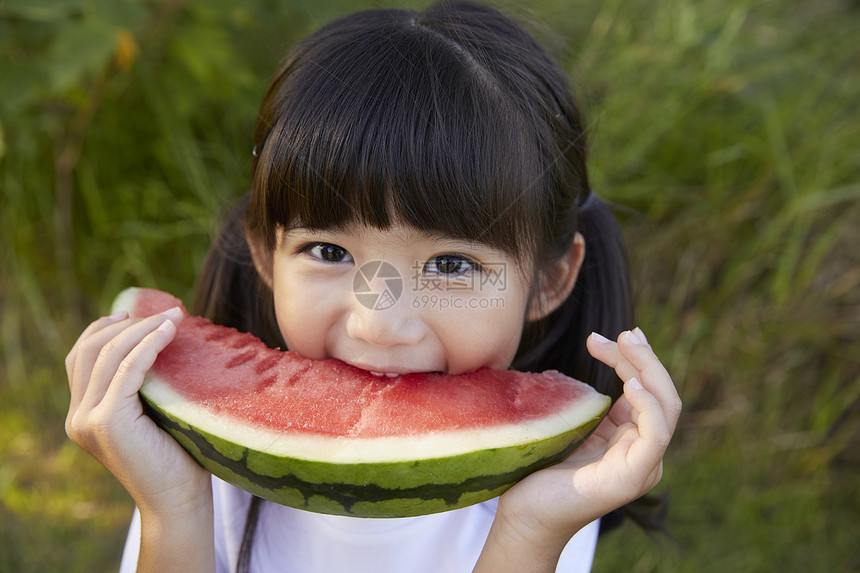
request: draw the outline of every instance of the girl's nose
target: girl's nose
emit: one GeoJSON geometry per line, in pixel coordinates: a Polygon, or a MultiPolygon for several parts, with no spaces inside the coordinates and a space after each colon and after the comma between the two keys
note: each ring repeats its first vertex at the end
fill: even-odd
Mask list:
{"type": "Polygon", "coordinates": [[[373,345],[385,347],[399,345],[411,345],[417,343],[421,337],[417,335],[418,329],[411,325],[409,321],[405,321],[393,314],[390,309],[377,311],[365,309],[364,311],[358,311],[351,314],[347,322],[347,333],[353,338],[358,339],[373,345]]]}
{"type": "Polygon", "coordinates": [[[375,299],[371,296],[362,297],[360,293],[356,293],[347,318],[346,328],[349,336],[377,346],[413,345],[418,343],[423,337],[425,328],[418,313],[410,307],[409,301],[405,297],[391,298],[383,298],[383,292],[375,299]]]}

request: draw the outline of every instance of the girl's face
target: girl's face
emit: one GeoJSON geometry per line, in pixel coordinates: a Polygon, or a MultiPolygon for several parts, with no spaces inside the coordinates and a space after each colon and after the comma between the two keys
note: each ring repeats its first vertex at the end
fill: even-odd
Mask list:
{"type": "Polygon", "coordinates": [[[425,232],[403,225],[394,225],[385,230],[355,224],[347,228],[322,231],[296,228],[280,232],[267,275],[273,291],[277,322],[288,348],[313,359],[336,358],[375,373],[392,375],[411,372],[437,371],[452,374],[474,370],[481,367],[508,368],[516,352],[529,306],[528,280],[532,273],[503,252],[483,244],[467,242],[425,232]]]}

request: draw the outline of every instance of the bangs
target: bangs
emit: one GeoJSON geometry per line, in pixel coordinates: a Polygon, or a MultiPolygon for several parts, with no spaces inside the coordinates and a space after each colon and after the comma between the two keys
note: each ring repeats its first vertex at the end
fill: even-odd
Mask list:
{"type": "Polygon", "coordinates": [[[414,14],[400,11],[373,11],[347,22],[334,22],[298,45],[268,93],[259,123],[269,128],[256,139],[260,150],[254,170],[255,217],[271,247],[276,226],[326,229],[357,223],[383,228],[397,222],[461,239],[484,243],[519,257],[530,252],[555,206],[549,198],[559,195],[547,188],[557,184],[546,140],[534,127],[536,123],[489,71],[453,41],[414,22],[414,14]],[[365,19],[372,19],[379,33],[368,34],[365,19]]]}

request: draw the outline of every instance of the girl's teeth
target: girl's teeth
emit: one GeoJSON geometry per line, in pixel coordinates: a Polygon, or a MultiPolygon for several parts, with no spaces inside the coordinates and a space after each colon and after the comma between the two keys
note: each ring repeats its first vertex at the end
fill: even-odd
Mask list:
{"type": "Polygon", "coordinates": [[[372,375],[383,377],[395,377],[399,375],[395,373],[386,373],[370,371],[372,375]]]}

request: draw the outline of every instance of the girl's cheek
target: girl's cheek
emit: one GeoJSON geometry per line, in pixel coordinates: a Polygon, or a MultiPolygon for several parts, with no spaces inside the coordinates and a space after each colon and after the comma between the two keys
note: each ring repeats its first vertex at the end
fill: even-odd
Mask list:
{"type": "Polygon", "coordinates": [[[300,296],[294,292],[287,295],[280,302],[276,300],[276,315],[279,329],[288,349],[298,352],[307,358],[324,359],[332,357],[330,350],[336,346],[337,338],[343,333],[342,322],[345,312],[341,304],[337,304],[337,298],[327,295],[319,289],[313,289],[301,292],[310,296],[300,296]]]}
{"type": "Polygon", "coordinates": [[[451,320],[453,327],[448,330],[445,346],[449,355],[448,360],[452,370],[459,372],[467,372],[483,367],[498,369],[507,369],[513,361],[518,348],[523,326],[520,314],[507,313],[500,310],[498,312],[484,311],[467,316],[460,315],[456,320],[451,320]]]}

